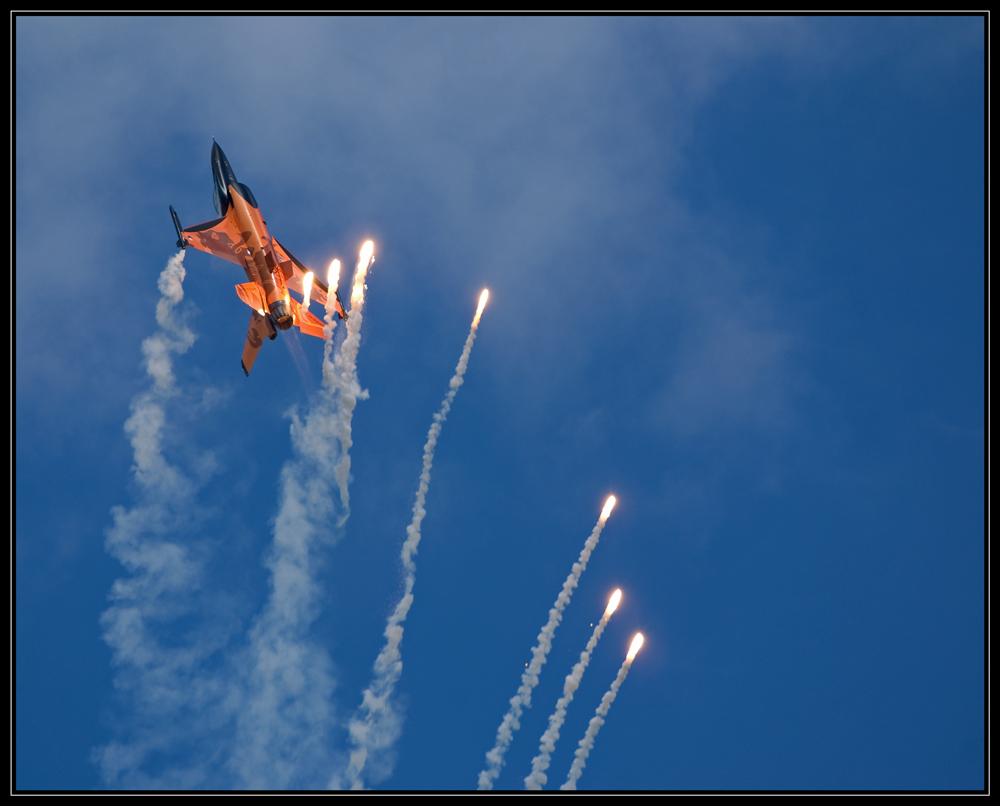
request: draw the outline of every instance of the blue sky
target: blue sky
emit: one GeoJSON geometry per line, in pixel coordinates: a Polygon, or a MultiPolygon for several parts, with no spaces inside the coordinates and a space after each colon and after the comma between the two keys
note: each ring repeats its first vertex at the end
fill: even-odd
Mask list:
{"type": "Polygon", "coordinates": [[[492,291],[466,375],[437,445],[397,686],[390,701],[402,729],[372,764],[367,785],[385,789],[473,789],[542,624],[610,492],[619,500],[562,621],[496,788],[521,788],[564,681],[615,587],[624,593],[570,707],[551,765],[549,789],[565,780],[576,746],[638,629],[647,638],[599,734],[579,789],[978,789],[984,787],[984,24],[982,18],[16,18],[16,783],[19,788],[326,786],[347,764],[348,732],[404,582],[400,559],[429,425],[448,387],[482,287],[492,291]],[[136,478],[125,422],[150,388],[141,343],[156,333],[157,279],[176,251],[168,204],[187,226],[213,218],[209,156],[213,135],[260,204],[272,235],[317,270],[335,256],[351,266],[365,237],[375,241],[356,371],[369,396],[354,409],[349,521],[320,527],[305,564],[310,604],[284,638],[301,651],[303,683],[290,682],[275,713],[254,683],[255,645],[272,603],[272,566],[287,474],[319,478],[290,437],[290,413],[322,412],[321,341],[284,335],[264,346],[248,380],[238,366],[248,315],[231,287],[244,279],[238,267],[189,249],[179,315],[198,339],[173,361],[176,394],[163,400],[162,456],[188,490],[138,539],[145,548],[178,547],[192,572],[138,605],[152,655],[113,653],[105,632],[112,588],[142,583],[106,546],[115,506],[137,514],[158,503],[136,478]],[[274,758],[253,730],[279,724],[274,758]]]}

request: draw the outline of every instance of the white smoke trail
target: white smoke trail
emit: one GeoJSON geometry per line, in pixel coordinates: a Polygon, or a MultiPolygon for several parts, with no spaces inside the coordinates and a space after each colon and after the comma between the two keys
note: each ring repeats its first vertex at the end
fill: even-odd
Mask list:
{"type": "Polygon", "coordinates": [[[494,747],[486,754],[487,768],[480,773],[477,787],[481,790],[491,789],[504,763],[504,756],[513,738],[513,733],[520,728],[519,719],[523,708],[530,707],[532,690],[538,683],[540,671],[546,660],[556,628],[561,621],[562,615],[599,539],[615,499],[612,495],[606,503],[601,516],[587,540],[578,560],[573,566],[554,605],[549,612],[549,618],[539,634],[536,645],[532,650],[532,658],[527,669],[522,675],[522,683],[514,697],[510,701],[510,708],[504,716],[498,731],[494,747]]]}
{"type": "Polygon", "coordinates": [[[548,780],[545,771],[550,765],[552,752],[560,736],[560,730],[565,719],[568,706],[572,701],[595,648],[614,610],[609,606],[595,628],[580,658],[564,681],[563,695],[557,702],[555,711],[549,718],[549,725],[540,740],[539,754],[532,760],[532,773],[525,778],[525,788],[539,791],[548,780]]]}
{"type": "Polygon", "coordinates": [[[559,789],[563,790],[575,790],[577,781],[581,775],[597,734],[604,722],[611,705],[617,695],[619,689],[627,675],[637,650],[643,640],[640,633],[634,641],[627,657],[619,671],[608,692],[604,695],[595,715],[590,721],[588,728],[575,753],[575,758],[571,766],[567,780],[559,789]]]}
{"type": "Polygon", "coordinates": [[[333,389],[335,382],[335,366],[332,359],[334,342],[333,337],[337,322],[336,304],[335,304],[339,283],[341,264],[338,259],[334,259],[329,266],[327,281],[328,289],[325,307],[324,328],[324,354],[322,368],[323,382],[326,389],[333,389]]]}
{"type": "Polygon", "coordinates": [[[334,476],[339,487],[342,509],[338,525],[342,527],[349,516],[349,495],[348,486],[350,477],[353,411],[359,399],[368,399],[368,390],[362,390],[358,381],[356,361],[359,348],[366,275],[373,261],[373,244],[368,240],[363,246],[355,272],[351,297],[351,309],[347,316],[347,336],[336,352],[331,366],[329,360],[329,349],[325,348],[323,376],[328,389],[338,389],[340,397],[337,422],[337,437],[341,445],[341,456],[334,469],[334,476]]]}
{"type": "Polygon", "coordinates": [[[203,578],[202,564],[188,546],[165,540],[164,535],[179,528],[195,505],[196,485],[164,460],[160,442],[165,417],[162,401],[175,393],[171,354],[187,351],[195,338],[172,314],[183,295],[183,252],[172,259],[160,278],[159,331],[143,344],[147,371],[154,381],[153,389],[137,398],[126,426],[135,451],[135,474],[147,503],[130,511],[114,509],[115,526],[108,531],[108,550],[132,571],[132,577],[116,582],[111,595],[116,603],[102,616],[105,638],[114,652],[117,687],[135,692],[138,712],[149,725],[134,731],[129,744],[112,742],[93,753],[107,784],[135,788],[192,788],[221,783],[219,771],[229,771],[238,785],[253,788],[315,787],[327,781],[331,730],[335,722],[330,703],[335,681],[327,651],[308,636],[319,607],[318,559],[342,532],[346,512],[333,527],[339,481],[346,485],[350,468],[343,469],[343,454],[350,446],[350,417],[357,399],[367,396],[358,388],[356,366],[368,258],[358,268],[347,337],[334,354],[332,340],[334,324],[328,316],[323,389],[314,396],[303,420],[292,412],[293,458],[282,468],[273,546],[267,559],[270,576],[270,597],[249,632],[245,649],[238,657],[211,658],[225,648],[229,636],[197,632],[183,647],[161,645],[151,637],[151,624],[187,613],[203,578]],[[171,755],[170,770],[153,777],[142,772],[145,761],[154,753],[171,755]],[[177,747],[186,745],[194,763],[178,759],[177,747]]]}
{"type": "Polygon", "coordinates": [[[198,485],[165,459],[162,446],[166,400],[176,394],[172,354],[184,354],[197,337],[174,313],[183,296],[183,250],[170,259],[157,280],[161,296],[155,312],[159,330],[142,343],[145,368],[153,387],[134,398],[125,428],[134,451],[133,472],[142,502],[130,510],[117,506],[112,510],[114,524],[106,531],[106,550],[127,568],[130,576],[115,581],[109,594],[112,604],[100,617],[102,636],[112,650],[116,688],[132,696],[137,726],[128,745],[115,741],[92,752],[106,785],[132,788],[174,786],[189,788],[203,784],[206,758],[196,760],[189,768],[154,779],[140,769],[151,753],[165,751],[183,737],[184,725],[204,717],[221,700],[219,686],[203,673],[204,661],[225,643],[213,629],[201,629],[185,648],[167,647],[154,636],[157,626],[191,610],[191,605],[182,601],[201,586],[202,562],[184,545],[165,536],[189,522],[198,485]],[[141,727],[143,723],[155,723],[155,730],[141,727]]]}
{"type": "Polygon", "coordinates": [[[424,448],[422,469],[411,522],[407,528],[407,538],[402,547],[401,556],[405,572],[404,594],[389,618],[384,633],[386,641],[374,664],[375,678],[364,692],[359,716],[352,718],[349,728],[351,742],[355,748],[350,754],[349,764],[342,777],[336,774],[330,784],[331,788],[341,788],[343,784],[352,789],[363,789],[362,771],[368,763],[370,777],[385,778],[391,772],[389,760],[369,757],[385,751],[393,745],[401,732],[402,718],[389,700],[402,671],[400,645],[404,629],[402,625],[412,604],[416,568],[413,559],[421,538],[421,523],[426,513],[425,505],[436,444],[442,428],[458,390],[462,385],[481,316],[488,294],[484,291],[447,393],[438,412],[434,415],[424,448]],[[372,773],[373,762],[377,765],[372,773]]]}
{"type": "Polygon", "coordinates": [[[333,473],[341,454],[338,444],[338,410],[328,390],[317,393],[303,421],[293,412],[291,431],[294,456],[282,468],[280,479],[280,503],[274,526],[274,541],[267,562],[270,573],[270,593],[265,606],[250,631],[244,671],[247,695],[237,720],[237,740],[230,767],[244,787],[252,789],[314,788],[325,780],[322,770],[327,769],[334,713],[330,700],[335,686],[332,664],[326,650],[308,634],[319,613],[322,590],[318,575],[324,549],[330,548],[343,531],[332,526],[336,512],[333,473]]]}
{"type": "Polygon", "coordinates": [[[310,627],[317,617],[322,590],[317,575],[320,552],[338,540],[349,515],[348,491],[352,416],[357,400],[368,397],[358,384],[356,362],[360,341],[365,276],[371,263],[371,242],[364,247],[355,275],[346,337],[335,350],[333,346],[333,303],[338,279],[332,270],[326,318],[322,390],[314,396],[303,421],[293,411],[291,432],[294,456],[281,470],[281,503],[274,527],[274,544],[267,563],[271,573],[271,591],[267,604],[250,632],[247,667],[248,697],[238,719],[237,749],[229,763],[247,789],[315,788],[326,781],[334,719],[331,697],[335,686],[331,662],[325,649],[309,636],[310,627]],[[333,483],[338,487],[342,512],[337,516],[333,483]]]}
{"type": "MultiPolygon", "coordinates": [[[[158,287],[162,298],[157,302],[156,318],[161,330],[144,341],[142,347],[146,360],[147,373],[155,380],[153,392],[165,395],[173,392],[174,380],[170,352],[184,354],[193,344],[196,337],[183,322],[174,317],[174,308],[183,300],[183,282],[185,277],[184,250],[171,257],[158,279],[158,287]]],[[[138,407],[133,403],[133,411],[138,407]]]]}

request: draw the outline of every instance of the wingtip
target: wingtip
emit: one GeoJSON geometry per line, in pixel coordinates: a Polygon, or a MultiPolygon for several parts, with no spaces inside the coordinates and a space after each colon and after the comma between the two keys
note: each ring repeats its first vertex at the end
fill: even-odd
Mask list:
{"type": "Polygon", "coordinates": [[[249,378],[249,371],[246,367],[243,361],[241,359],[241,366],[247,378],[248,376],[249,378]]]}
{"type": "Polygon", "coordinates": [[[178,217],[174,209],[171,204],[169,208],[178,238],[176,244],[178,248],[185,249],[187,244],[183,234],[183,230],[178,217]]]}

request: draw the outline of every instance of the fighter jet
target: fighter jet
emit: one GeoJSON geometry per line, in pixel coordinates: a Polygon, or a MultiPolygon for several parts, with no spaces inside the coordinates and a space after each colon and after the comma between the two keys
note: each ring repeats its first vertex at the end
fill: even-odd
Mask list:
{"type": "MultiPolygon", "coordinates": [[[[183,249],[190,246],[243,266],[249,282],[236,285],[236,293],[252,310],[241,363],[247,377],[265,337],[274,340],[278,331],[297,326],[304,333],[322,338],[324,323],[289,295],[290,290],[303,296],[311,279],[311,298],[325,307],[329,288],[319,279],[305,276],[313,273],[269,234],[256,200],[248,187],[238,181],[223,151],[213,139],[211,158],[214,183],[214,207],[220,217],[188,228],[182,228],[174,207],[169,208],[178,237],[177,246],[183,249]]],[[[339,294],[335,289],[335,309],[341,319],[347,317],[339,294]]]]}

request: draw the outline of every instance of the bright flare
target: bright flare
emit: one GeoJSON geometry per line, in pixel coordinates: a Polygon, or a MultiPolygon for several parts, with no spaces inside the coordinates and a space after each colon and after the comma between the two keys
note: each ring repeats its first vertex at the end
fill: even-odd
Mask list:
{"type": "Polygon", "coordinates": [[[633,660],[643,643],[643,637],[641,633],[637,633],[633,640],[627,655],[626,660],[629,661],[633,660]]]}
{"type": "Polygon", "coordinates": [[[312,271],[308,271],[304,276],[303,281],[303,301],[302,305],[303,309],[308,310],[310,302],[311,290],[314,277],[314,273],[312,271]]]}
{"type": "Polygon", "coordinates": [[[607,500],[604,506],[600,519],[602,521],[606,521],[610,514],[616,503],[616,498],[612,494],[607,500]]]}
{"type": "Polygon", "coordinates": [[[606,609],[605,615],[610,616],[618,607],[622,594],[620,588],[613,593],[606,609]]]}
{"type": "Polygon", "coordinates": [[[473,322],[473,327],[477,326],[486,303],[488,299],[489,293],[488,289],[484,289],[480,297],[476,313],[473,322]]]}
{"type": "Polygon", "coordinates": [[[331,263],[328,269],[328,279],[327,284],[330,297],[334,296],[338,286],[341,268],[341,264],[339,259],[334,259],[331,263]]]}
{"type": "Polygon", "coordinates": [[[352,309],[358,306],[363,302],[364,296],[364,284],[367,271],[373,261],[373,251],[374,247],[373,242],[370,240],[364,243],[361,249],[354,279],[354,285],[352,291],[352,309]]]}
{"type": "Polygon", "coordinates": [[[368,240],[363,245],[361,250],[359,262],[365,264],[366,269],[369,267],[373,257],[374,246],[372,241],[368,240]]]}

